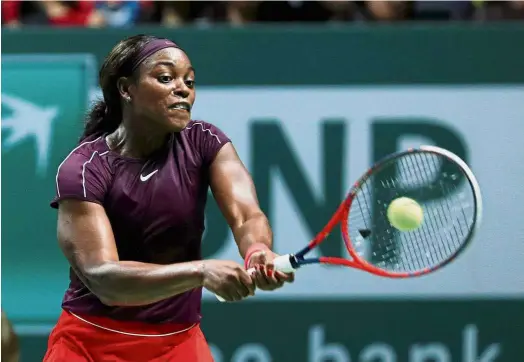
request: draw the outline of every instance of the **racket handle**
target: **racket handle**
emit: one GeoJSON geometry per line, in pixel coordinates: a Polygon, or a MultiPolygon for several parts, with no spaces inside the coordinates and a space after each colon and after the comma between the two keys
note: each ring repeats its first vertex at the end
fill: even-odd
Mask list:
{"type": "MultiPolygon", "coordinates": [[[[274,263],[275,270],[280,271],[286,273],[290,273],[295,271],[291,263],[291,258],[290,254],[287,254],[279,256],[273,260],[273,265],[274,263]]],[[[247,273],[251,275],[255,272],[255,268],[251,268],[247,270],[247,273]]],[[[216,294],[216,298],[221,302],[225,302],[225,299],[216,294]]]]}
{"type": "Polygon", "coordinates": [[[295,269],[291,263],[291,256],[290,254],[287,254],[279,256],[273,260],[273,264],[274,264],[276,270],[285,273],[291,273],[295,271],[295,269]]]}

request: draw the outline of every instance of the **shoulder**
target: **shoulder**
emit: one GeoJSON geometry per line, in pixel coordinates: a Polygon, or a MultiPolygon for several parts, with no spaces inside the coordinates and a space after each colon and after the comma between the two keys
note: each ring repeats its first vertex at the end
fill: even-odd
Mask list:
{"type": "Polygon", "coordinates": [[[101,136],[90,140],[85,140],[79,143],[65,158],[58,167],[56,175],[56,196],[50,206],[57,208],[59,199],[72,198],[102,203],[106,191],[111,182],[111,173],[107,163],[107,158],[108,150],[105,141],[101,136]]]}
{"type": "Polygon", "coordinates": [[[99,164],[98,159],[108,153],[107,147],[103,138],[101,136],[96,138],[83,140],[67,155],[58,167],[57,174],[57,178],[65,174],[73,172],[74,173],[81,171],[85,168],[87,164],[93,164],[93,166],[99,164]]]}
{"type": "Polygon", "coordinates": [[[204,164],[209,165],[223,146],[231,141],[230,139],[223,131],[213,124],[199,120],[192,120],[182,132],[184,137],[186,137],[195,151],[199,153],[204,164]]]}
{"type": "Polygon", "coordinates": [[[208,141],[213,142],[220,144],[229,142],[230,140],[224,132],[220,128],[213,124],[205,121],[199,120],[191,120],[184,130],[182,132],[186,133],[190,139],[195,139],[208,141]]]}

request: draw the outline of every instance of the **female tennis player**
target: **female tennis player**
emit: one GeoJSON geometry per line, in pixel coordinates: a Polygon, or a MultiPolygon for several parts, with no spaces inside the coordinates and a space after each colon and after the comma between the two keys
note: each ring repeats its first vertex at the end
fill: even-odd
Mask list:
{"type": "Polygon", "coordinates": [[[139,34],[122,41],[114,47],[102,65],[99,76],[104,100],[96,104],[89,114],[82,139],[58,167],[56,178],[56,197],[50,205],[58,210],[58,242],[70,265],[70,284],[62,303],[63,312],[50,336],[45,362],[76,361],[210,362],[214,359],[199,327],[202,287],[230,301],[238,301],[254,294],[255,289],[274,290],[293,280],[293,275],[273,271],[272,235],[267,219],[259,207],[253,182],[228,137],[211,123],[191,120],[191,109],[195,100],[195,72],[186,53],[172,41],[139,34]],[[201,242],[204,229],[204,210],[209,186],[231,228],[245,266],[229,261],[201,260],[201,242]],[[246,268],[257,267],[254,275],[247,274],[246,268]]]}

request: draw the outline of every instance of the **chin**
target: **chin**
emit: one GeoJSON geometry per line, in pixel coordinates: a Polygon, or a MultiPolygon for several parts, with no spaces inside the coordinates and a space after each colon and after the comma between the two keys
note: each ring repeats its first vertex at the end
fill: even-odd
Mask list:
{"type": "Polygon", "coordinates": [[[185,118],[169,119],[168,125],[170,132],[179,132],[183,130],[188,125],[190,121],[190,117],[185,118]]]}

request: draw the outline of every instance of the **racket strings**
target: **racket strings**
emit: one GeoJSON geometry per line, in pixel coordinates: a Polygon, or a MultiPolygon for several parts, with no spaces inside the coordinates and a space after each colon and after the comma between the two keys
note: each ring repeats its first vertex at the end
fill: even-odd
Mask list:
{"type": "MultiPolygon", "coordinates": [[[[452,224],[454,232],[449,234],[450,239],[453,243],[453,246],[447,243],[443,243],[444,246],[447,247],[448,255],[461,245],[460,240],[463,240],[464,236],[462,232],[463,230],[450,220],[450,213],[445,213],[442,216],[442,208],[433,211],[439,214],[440,227],[445,228],[447,224],[452,224]]],[[[445,205],[448,210],[452,210],[455,203],[451,202],[450,198],[444,198],[443,201],[447,204],[445,205]]],[[[457,190],[446,190],[452,197],[454,199],[458,197],[459,193],[455,192],[457,190]]],[[[461,222],[461,218],[457,218],[457,223],[461,222]]],[[[462,213],[465,218],[464,210],[461,208],[462,213]]],[[[441,237],[442,239],[442,234],[439,234],[441,237]]],[[[434,157],[432,161],[435,161],[434,157]]],[[[457,201],[456,199],[452,201],[457,201]]],[[[467,219],[466,222],[467,225],[467,219]]]]}
{"type": "MultiPolygon", "coordinates": [[[[432,246],[430,245],[428,240],[430,239],[429,232],[439,238],[439,243],[444,246],[442,234],[438,232],[440,228],[438,227],[440,226],[444,227],[446,223],[442,217],[441,218],[440,208],[438,209],[432,209],[428,210],[430,216],[428,219],[428,229],[422,229],[425,234],[423,240],[426,250],[432,249],[432,246]],[[434,225],[440,222],[440,225],[434,225]]],[[[438,169],[439,166],[436,162],[435,158],[430,158],[433,160],[432,165],[428,164],[428,161],[426,157],[422,157],[418,154],[414,156],[420,162],[414,163],[417,169],[415,175],[415,176],[424,174],[424,169],[438,169]]],[[[436,252],[441,259],[444,259],[443,251],[437,248],[436,252]]],[[[418,178],[423,182],[422,177],[418,178]]],[[[414,171],[410,168],[409,168],[410,172],[414,171]]]]}
{"type": "Polygon", "coordinates": [[[427,152],[416,152],[405,154],[374,170],[371,174],[359,187],[352,204],[348,219],[350,238],[354,249],[362,259],[382,269],[392,272],[414,272],[437,266],[446,261],[460,249],[468,237],[474,223],[474,194],[461,168],[453,162],[438,154],[427,152]],[[417,201],[425,212],[422,224],[415,230],[402,232],[393,227],[388,219],[387,212],[389,204],[398,197],[408,197],[417,201]],[[371,235],[363,239],[359,232],[363,229],[371,231],[371,235]]]}
{"type": "MultiPolygon", "coordinates": [[[[457,216],[456,223],[450,218],[452,214],[448,213],[444,213],[444,216],[441,215],[442,209],[440,208],[435,211],[439,213],[440,219],[442,222],[441,226],[444,228],[446,224],[452,224],[453,228],[453,232],[448,233],[448,238],[450,238],[453,243],[453,245],[446,243],[443,244],[448,247],[448,252],[451,253],[462,245],[462,241],[468,236],[463,231],[469,231],[468,222],[468,218],[465,212],[464,207],[460,207],[459,210],[462,217],[457,216]]],[[[461,204],[461,198],[465,194],[458,192],[456,185],[450,187],[449,184],[446,188],[447,193],[452,196],[449,198],[442,198],[446,205],[447,210],[454,210],[457,208],[453,205],[459,205],[468,206],[465,204],[461,204]]],[[[435,156],[431,159],[435,162],[435,156]]]]}

